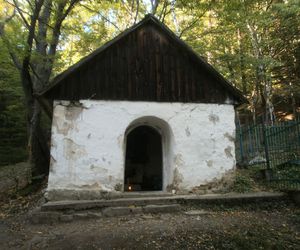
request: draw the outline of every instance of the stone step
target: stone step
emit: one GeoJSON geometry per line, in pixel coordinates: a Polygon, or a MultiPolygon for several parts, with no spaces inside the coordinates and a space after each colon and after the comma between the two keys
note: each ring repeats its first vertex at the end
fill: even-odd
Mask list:
{"type": "Polygon", "coordinates": [[[180,203],[183,207],[187,205],[189,206],[206,207],[212,205],[227,205],[232,206],[237,204],[240,205],[246,205],[251,203],[260,204],[267,202],[288,201],[289,199],[288,195],[283,193],[273,193],[262,192],[258,193],[238,194],[233,193],[229,194],[218,194],[196,195],[176,195],[148,197],[131,197],[107,200],[79,200],[47,202],[38,209],[34,210],[29,216],[30,220],[34,223],[43,223],[66,222],[79,219],[83,219],[120,216],[133,214],[162,213],[167,213],[176,212],[181,210],[180,203]]]}
{"type": "Polygon", "coordinates": [[[48,202],[42,205],[41,210],[44,211],[52,211],[73,210],[81,210],[94,209],[108,207],[124,207],[135,206],[158,205],[163,205],[176,204],[177,200],[176,196],[166,196],[162,197],[137,197],[123,198],[107,200],[70,200],[58,201],[48,202]]]}
{"type": "Polygon", "coordinates": [[[174,195],[162,196],[140,197],[130,197],[114,199],[102,200],[72,200],[56,201],[48,202],[42,205],[41,210],[44,211],[54,211],[73,210],[77,211],[91,209],[95,209],[107,207],[121,207],[138,206],[155,205],[184,204],[188,204],[192,205],[195,204],[200,205],[227,204],[231,205],[238,204],[245,204],[263,202],[275,201],[287,199],[289,197],[283,193],[279,193],[257,192],[259,193],[238,194],[234,193],[224,194],[191,195],[174,195]]]}
{"type": "Polygon", "coordinates": [[[181,211],[181,207],[179,204],[159,205],[155,205],[150,205],[141,206],[117,207],[106,207],[95,210],[71,211],[72,210],[66,211],[42,211],[40,208],[33,211],[29,216],[30,221],[34,224],[50,224],[60,222],[70,222],[74,220],[87,219],[95,219],[105,217],[110,217],[123,216],[135,214],[147,214],[152,213],[150,214],[165,213],[172,213],[181,211]]]}

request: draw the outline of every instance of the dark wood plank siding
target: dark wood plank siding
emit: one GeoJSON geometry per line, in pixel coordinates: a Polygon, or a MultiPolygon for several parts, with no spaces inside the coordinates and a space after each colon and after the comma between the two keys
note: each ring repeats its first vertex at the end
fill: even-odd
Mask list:
{"type": "Polygon", "coordinates": [[[110,100],[156,101],[159,102],[192,102],[215,103],[224,103],[232,94],[224,87],[219,83],[217,79],[204,68],[181,47],[158,27],[149,23],[130,33],[93,58],[63,79],[62,82],[45,93],[45,97],[51,99],[72,100],[87,99],[110,100]]]}

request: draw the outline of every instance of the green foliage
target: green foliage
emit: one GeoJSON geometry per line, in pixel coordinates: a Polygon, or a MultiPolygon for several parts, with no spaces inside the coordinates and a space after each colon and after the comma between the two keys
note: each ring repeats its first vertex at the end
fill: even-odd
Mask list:
{"type": "Polygon", "coordinates": [[[299,191],[300,189],[300,166],[298,165],[290,164],[286,163],[288,164],[283,164],[276,167],[276,168],[272,169],[272,180],[270,184],[270,185],[273,189],[281,191],[299,191]]]}
{"type": "Polygon", "coordinates": [[[231,188],[232,191],[240,193],[245,193],[255,191],[257,185],[250,175],[248,171],[244,170],[244,171],[239,170],[241,171],[237,171],[236,174],[233,184],[231,188]]]}
{"type": "MultiPolygon", "coordinates": [[[[1,50],[0,55],[0,139],[0,165],[6,165],[15,163],[26,160],[27,156],[26,143],[27,145],[27,134],[25,110],[23,100],[22,90],[19,81],[19,75],[16,69],[13,65],[6,50],[1,50]]],[[[0,46],[5,48],[0,39],[0,46]]]]}
{"type": "Polygon", "coordinates": [[[280,169],[276,171],[277,177],[280,178],[284,179],[299,180],[300,182],[300,166],[298,165],[288,165],[290,166],[286,166],[284,169],[280,169]]]}

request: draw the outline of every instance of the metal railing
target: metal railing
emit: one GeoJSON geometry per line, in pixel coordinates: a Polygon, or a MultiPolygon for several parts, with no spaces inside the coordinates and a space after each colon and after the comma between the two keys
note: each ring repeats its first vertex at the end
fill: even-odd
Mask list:
{"type": "Polygon", "coordinates": [[[249,166],[254,165],[259,165],[264,169],[272,170],[272,175],[271,182],[284,186],[288,189],[299,189],[300,187],[300,119],[292,121],[278,122],[272,125],[261,124],[237,126],[236,135],[237,140],[236,147],[236,151],[237,163],[240,165],[245,165],[249,166]]]}

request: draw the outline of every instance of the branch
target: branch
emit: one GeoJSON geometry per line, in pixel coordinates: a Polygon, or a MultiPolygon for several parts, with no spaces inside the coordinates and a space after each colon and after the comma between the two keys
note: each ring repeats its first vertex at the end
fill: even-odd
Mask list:
{"type": "MultiPolygon", "coordinates": [[[[31,106],[33,103],[33,86],[32,79],[30,73],[30,69],[29,71],[31,56],[34,37],[36,24],[42,7],[44,2],[44,0],[36,0],[35,3],[35,8],[31,16],[29,30],[27,40],[27,50],[25,51],[25,55],[23,59],[21,73],[22,84],[25,96],[27,103],[28,106],[31,106]]],[[[29,114],[29,118],[30,116],[32,114],[29,114]]]]}
{"type": "Polygon", "coordinates": [[[59,39],[61,27],[63,22],[67,16],[76,4],[80,2],[80,0],[71,0],[71,1],[68,7],[64,13],[64,9],[67,3],[67,0],[64,1],[61,1],[58,5],[58,7],[55,24],[54,25],[52,37],[50,44],[49,53],[47,53],[51,56],[54,56],[56,52],[56,49],[59,39]]]}
{"type": "MultiPolygon", "coordinates": [[[[23,13],[23,16],[25,19],[24,14],[25,14],[29,16],[33,15],[32,14],[24,10],[19,7],[18,8],[18,14],[19,12],[19,11],[23,13]]],[[[12,6],[16,9],[17,9],[17,6],[14,4],[6,0],[5,1],[6,3],[12,6]]],[[[46,23],[44,24],[51,29],[52,29],[54,28],[50,25],[46,23]]],[[[33,10],[32,4],[30,5],[32,9],[33,10]]],[[[28,28],[26,24],[25,24],[27,28],[28,28]]],[[[29,2],[28,0],[26,1],[29,2]]],[[[22,20],[24,21],[23,18],[22,20]]],[[[27,20],[26,21],[28,24],[27,20]]]]}
{"type": "Polygon", "coordinates": [[[78,3],[82,0],[71,0],[70,4],[65,12],[65,14],[64,12],[60,21],[60,26],[64,20],[76,4],[77,3],[78,3]]]}
{"type": "Polygon", "coordinates": [[[33,12],[34,8],[31,2],[29,1],[31,0],[26,0],[26,1],[30,7],[33,12]]]}
{"type": "Polygon", "coordinates": [[[151,12],[154,16],[155,14],[156,13],[159,2],[159,0],[152,0],[150,1],[151,3],[151,12]]]}
{"type": "Polygon", "coordinates": [[[11,16],[9,16],[1,22],[0,23],[0,36],[3,36],[4,34],[4,30],[5,24],[9,22],[15,15],[15,9],[11,16]]]}
{"type": "Polygon", "coordinates": [[[14,4],[14,6],[17,10],[26,27],[29,29],[30,29],[30,26],[28,22],[23,14],[23,12],[20,8],[16,0],[13,0],[14,4]]]}
{"type": "Polygon", "coordinates": [[[40,83],[44,83],[43,82],[39,75],[36,71],[34,65],[31,63],[29,63],[29,66],[32,71],[33,74],[37,79],[40,83]]]}
{"type": "Polygon", "coordinates": [[[45,0],[44,5],[38,20],[38,26],[36,40],[36,49],[38,52],[39,53],[44,56],[46,55],[47,41],[47,28],[51,13],[51,10],[52,0],[45,0]]]}
{"type": "Polygon", "coordinates": [[[168,1],[165,0],[163,4],[163,7],[159,15],[158,19],[162,21],[163,23],[164,21],[164,19],[166,14],[166,10],[168,5],[168,1]]]}
{"type": "MultiPolygon", "coordinates": [[[[24,23],[24,24],[28,30],[30,29],[30,25],[26,19],[24,15],[24,13],[28,15],[29,16],[31,16],[31,14],[27,12],[20,8],[17,1],[15,0],[13,0],[14,4],[7,1],[6,2],[12,6],[17,10],[19,15],[20,15],[21,18],[24,23]]],[[[37,42],[35,35],[34,35],[33,39],[37,42]]],[[[31,3],[30,6],[33,12],[33,7],[31,3]]],[[[28,0],[27,2],[29,2],[28,0]]]]}
{"type": "Polygon", "coordinates": [[[136,0],[137,5],[136,10],[135,18],[134,19],[134,25],[136,23],[138,15],[139,9],[139,0],[136,0]]]}
{"type": "Polygon", "coordinates": [[[210,1],[208,5],[207,6],[207,7],[201,14],[197,16],[195,20],[191,22],[188,26],[183,29],[182,30],[179,35],[179,38],[182,37],[183,33],[185,32],[191,28],[193,28],[197,23],[207,12],[208,11],[210,10],[214,1],[210,1]]]}
{"type": "Polygon", "coordinates": [[[267,2],[266,10],[267,12],[272,5],[273,3],[273,0],[269,0],[271,1],[267,2]]]}
{"type": "Polygon", "coordinates": [[[259,45],[259,43],[255,29],[254,30],[253,25],[252,27],[248,21],[245,23],[247,23],[247,27],[250,34],[251,42],[252,43],[253,51],[257,59],[260,58],[259,45]]]}
{"type": "Polygon", "coordinates": [[[197,18],[190,23],[189,25],[182,29],[180,33],[179,34],[179,38],[181,38],[183,34],[184,33],[188,30],[194,27],[201,17],[197,18]]]}
{"type": "Polygon", "coordinates": [[[20,62],[15,53],[14,53],[10,50],[9,49],[9,53],[14,64],[16,68],[20,71],[22,70],[22,67],[20,62]]]}
{"type": "Polygon", "coordinates": [[[4,28],[4,24],[8,23],[11,19],[12,21],[12,19],[15,15],[16,13],[14,8],[13,14],[12,12],[12,15],[11,15],[4,19],[4,21],[0,22],[0,26],[1,24],[0,28],[2,25],[4,28]]]}
{"type": "Polygon", "coordinates": [[[121,32],[121,30],[118,26],[103,15],[99,12],[98,12],[83,4],[78,3],[80,4],[79,5],[85,8],[89,11],[93,13],[95,13],[101,16],[104,20],[112,25],[120,32],[121,32]]]}
{"type": "Polygon", "coordinates": [[[132,17],[132,13],[130,8],[128,8],[127,3],[124,2],[124,0],[121,0],[121,1],[123,5],[123,6],[127,12],[130,16],[131,17],[132,17]]]}
{"type": "MultiPolygon", "coordinates": [[[[39,15],[40,12],[44,2],[44,0],[38,0],[40,1],[35,1],[36,3],[35,8],[31,16],[30,25],[29,23],[28,29],[29,27],[27,40],[28,50],[29,54],[30,54],[32,49],[34,37],[35,37],[35,29],[37,21],[38,21],[39,15]]],[[[25,55],[25,57],[27,56],[29,55],[25,55]]]]}
{"type": "MultiPolygon", "coordinates": [[[[16,9],[18,7],[13,3],[9,2],[8,0],[4,0],[6,3],[10,5],[16,9]]],[[[28,16],[32,15],[30,13],[24,10],[19,7],[19,10],[23,13],[28,15],[28,16]]]]}

